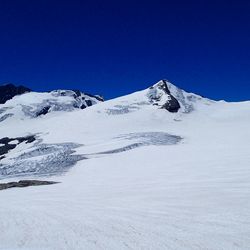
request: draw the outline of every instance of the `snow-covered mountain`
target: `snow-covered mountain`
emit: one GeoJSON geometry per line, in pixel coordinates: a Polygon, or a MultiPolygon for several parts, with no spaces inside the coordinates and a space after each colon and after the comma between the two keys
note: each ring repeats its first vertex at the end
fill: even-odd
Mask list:
{"type": "Polygon", "coordinates": [[[75,109],[84,109],[91,106],[104,101],[103,98],[97,95],[92,95],[80,92],[79,90],[56,90],[49,92],[45,92],[41,93],[37,92],[33,92],[28,88],[21,86],[17,87],[11,84],[7,84],[9,85],[0,86],[0,122],[10,118],[11,116],[14,120],[18,118],[22,119],[29,118],[34,118],[42,116],[55,111],[72,111],[75,109]]]}
{"type": "Polygon", "coordinates": [[[147,89],[104,102],[100,98],[70,91],[55,91],[48,93],[23,92],[0,105],[1,116],[10,116],[0,121],[0,182],[17,181],[25,179],[55,181],[59,184],[39,187],[16,188],[0,191],[0,249],[248,249],[250,242],[250,180],[250,156],[249,152],[250,130],[250,102],[232,103],[210,100],[180,89],[166,80],[162,80],[147,89]],[[48,112],[38,115],[48,105],[48,112]],[[88,97],[91,103],[97,105],[86,105],[88,97]],[[91,107],[80,109],[83,104],[91,107]]]}

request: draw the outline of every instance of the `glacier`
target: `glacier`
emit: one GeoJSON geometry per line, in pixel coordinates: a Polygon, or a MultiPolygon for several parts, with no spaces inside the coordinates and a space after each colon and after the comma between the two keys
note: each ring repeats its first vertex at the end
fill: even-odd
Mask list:
{"type": "MultiPolygon", "coordinates": [[[[249,152],[250,130],[250,102],[228,102],[211,100],[182,90],[166,80],[162,80],[148,88],[131,94],[103,102],[98,102],[84,109],[78,108],[52,111],[37,117],[23,113],[22,105],[31,106],[33,111],[37,111],[37,105],[58,97],[51,97],[51,93],[42,94],[31,92],[16,96],[4,104],[0,104],[0,116],[14,114],[0,122],[0,138],[17,138],[35,134],[37,140],[31,143],[22,142],[6,153],[0,163],[10,171],[8,175],[1,173],[0,183],[32,179],[59,182],[55,185],[14,188],[0,191],[0,249],[170,249],[211,250],[250,249],[250,156],[249,152]],[[169,104],[169,100],[176,100],[178,109],[169,104]],[[36,164],[35,172],[30,171],[32,164],[36,164]],[[20,175],[19,170],[25,174],[20,175]]],[[[65,105],[72,102],[72,97],[60,95],[57,103],[65,105]]]]}

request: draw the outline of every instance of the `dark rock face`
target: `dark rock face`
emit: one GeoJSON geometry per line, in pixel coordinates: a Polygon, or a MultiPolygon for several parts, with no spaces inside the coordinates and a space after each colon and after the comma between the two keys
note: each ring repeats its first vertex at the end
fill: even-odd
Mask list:
{"type": "Polygon", "coordinates": [[[1,183],[0,184],[0,190],[1,190],[17,187],[21,188],[24,187],[32,186],[49,185],[56,184],[59,182],[47,181],[31,180],[22,180],[18,182],[1,183]]]}
{"type": "Polygon", "coordinates": [[[2,156],[0,159],[0,160],[4,158],[5,157],[1,155],[3,155],[7,153],[11,150],[15,148],[16,148],[17,145],[23,142],[30,143],[34,142],[36,140],[35,137],[36,136],[28,136],[26,137],[11,138],[5,137],[1,139],[0,140],[0,145],[4,144],[2,145],[4,146],[0,146],[0,156],[2,156]],[[16,141],[16,140],[19,142],[11,144],[12,141],[16,141]]]}
{"type": "Polygon", "coordinates": [[[89,94],[90,93],[84,93],[85,95],[96,99],[99,101],[104,102],[104,98],[102,96],[89,94]]]}
{"type": "Polygon", "coordinates": [[[180,105],[176,98],[175,99],[172,95],[171,98],[167,103],[166,103],[161,107],[169,111],[170,112],[174,113],[178,112],[179,108],[180,110],[180,105]]]}
{"type": "Polygon", "coordinates": [[[166,109],[170,112],[174,113],[178,112],[178,111],[181,107],[177,99],[173,96],[168,88],[166,80],[162,80],[162,84],[158,86],[160,87],[159,88],[163,90],[166,94],[168,94],[170,98],[162,107],[162,108],[166,109]]]}
{"type": "Polygon", "coordinates": [[[76,96],[74,97],[80,97],[81,95],[81,94],[80,90],[72,90],[74,91],[76,96]]]}
{"type": "Polygon", "coordinates": [[[41,110],[36,113],[36,117],[43,115],[46,115],[49,111],[51,107],[49,106],[47,106],[41,109],[41,110]]]}
{"type": "Polygon", "coordinates": [[[86,100],[86,103],[88,107],[92,106],[93,105],[91,101],[90,100],[86,100]]]}
{"type": "Polygon", "coordinates": [[[4,104],[7,101],[13,98],[14,96],[23,94],[24,93],[32,91],[30,89],[23,86],[15,86],[12,84],[6,84],[8,85],[0,86],[0,104],[4,104]]]}

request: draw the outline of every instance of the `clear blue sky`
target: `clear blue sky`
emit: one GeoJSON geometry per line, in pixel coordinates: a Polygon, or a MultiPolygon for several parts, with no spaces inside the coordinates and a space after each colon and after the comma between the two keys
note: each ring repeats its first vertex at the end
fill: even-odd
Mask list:
{"type": "Polygon", "coordinates": [[[182,88],[215,99],[223,99],[234,101],[250,99],[250,1],[245,0],[225,1],[220,0],[196,1],[181,1],[175,0],[156,1],[124,1],[120,0],[112,1],[80,1],[72,0],[68,1],[26,0],[0,0],[0,84],[8,82],[25,85],[35,90],[48,90],[60,88],[78,89],[95,94],[102,94],[106,99],[143,89],[160,79],[165,78],[182,88]]]}

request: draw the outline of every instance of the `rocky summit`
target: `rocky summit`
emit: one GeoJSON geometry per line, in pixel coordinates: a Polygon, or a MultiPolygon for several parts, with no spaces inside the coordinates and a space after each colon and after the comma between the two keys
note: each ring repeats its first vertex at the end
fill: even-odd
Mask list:
{"type": "Polygon", "coordinates": [[[0,104],[4,104],[4,103],[12,98],[17,95],[22,95],[20,94],[26,93],[31,91],[30,89],[23,86],[16,86],[12,84],[5,84],[7,85],[0,86],[0,104]]]}

